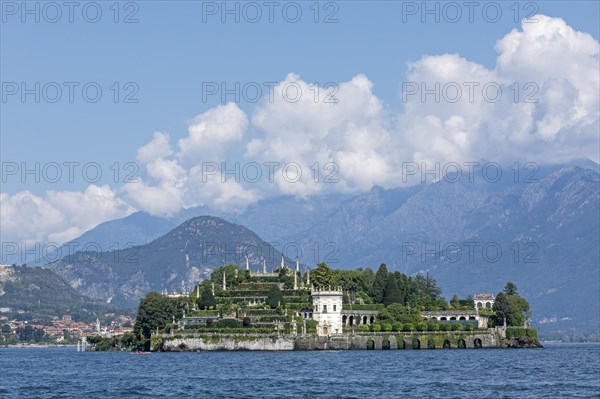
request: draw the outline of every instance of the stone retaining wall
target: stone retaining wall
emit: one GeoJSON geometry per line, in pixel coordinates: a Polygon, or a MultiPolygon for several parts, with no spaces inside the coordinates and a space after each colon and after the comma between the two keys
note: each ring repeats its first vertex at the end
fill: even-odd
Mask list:
{"type": "Polygon", "coordinates": [[[153,336],[153,341],[157,343],[154,349],[166,351],[239,351],[243,350],[256,351],[326,350],[363,350],[372,349],[377,350],[388,349],[392,350],[401,349],[427,349],[494,348],[506,346],[499,332],[494,329],[490,329],[485,332],[480,331],[470,332],[391,332],[348,334],[343,334],[326,337],[320,337],[316,335],[297,336],[287,335],[276,337],[264,335],[218,335],[220,334],[179,337],[167,335],[153,336]]]}
{"type": "Polygon", "coordinates": [[[210,336],[193,338],[164,338],[161,350],[166,351],[258,351],[292,351],[295,347],[293,337],[281,337],[275,338],[250,336],[252,337],[238,336],[231,336],[211,337],[210,336]]]}

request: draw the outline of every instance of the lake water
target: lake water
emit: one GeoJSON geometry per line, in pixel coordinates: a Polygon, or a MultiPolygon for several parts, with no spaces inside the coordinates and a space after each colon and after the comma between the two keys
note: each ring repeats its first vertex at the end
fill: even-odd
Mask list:
{"type": "Polygon", "coordinates": [[[213,352],[191,353],[153,353],[145,356],[126,353],[81,353],[72,348],[0,349],[0,398],[183,398],[479,398],[600,398],[600,344],[546,344],[545,349],[437,350],[420,350],[321,352],[213,352]]]}

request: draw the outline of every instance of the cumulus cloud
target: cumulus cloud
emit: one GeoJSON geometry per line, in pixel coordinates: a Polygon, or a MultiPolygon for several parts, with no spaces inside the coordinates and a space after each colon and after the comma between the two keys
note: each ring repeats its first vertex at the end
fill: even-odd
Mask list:
{"type": "Polygon", "coordinates": [[[179,151],[177,157],[184,163],[188,165],[193,165],[200,160],[208,162],[221,161],[227,155],[229,150],[235,145],[241,142],[248,127],[248,119],[245,113],[234,103],[226,103],[228,104],[217,106],[194,118],[188,129],[188,137],[178,140],[179,151]]]}
{"type": "Polygon", "coordinates": [[[193,118],[188,130],[188,136],[177,141],[177,151],[172,151],[169,136],[163,133],[155,133],[153,139],[138,151],[137,158],[146,173],[137,183],[125,185],[121,191],[126,199],[136,207],[152,214],[170,216],[181,209],[201,205],[209,205],[215,209],[232,210],[243,210],[245,206],[259,200],[259,195],[254,190],[244,188],[236,179],[221,181],[220,173],[209,180],[206,164],[215,165],[220,169],[220,163],[230,154],[233,145],[243,148],[241,144],[248,126],[248,117],[236,104],[229,103],[211,109],[193,118]]]}
{"type": "Polygon", "coordinates": [[[370,188],[373,182],[382,176],[387,176],[389,172],[380,155],[391,142],[390,132],[385,128],[386,119],[383,104],[374,94],[372,82],[364,75],[359,75],[334,87],[318,87],[304,81],[297,74],[290,74],[278,84],[280,88],[294,84],[302,94],[295,103],[282,95],[274,96],[273,101],[264,102],[254,113],[251,123],[262,134],[248,143],[245,157],[266,162],[276,162],[281,165],[274,177],[278,193],[304,196],[330,190],[351,191],[370,188]],[[303,177],[296,182],[296,168],[285,168],[298,163],[303,177]]]}
{"type": "Polygon", "coordinates": [[[498,53],[496,66],[493,70],[455,55],[428,56],[410,65],[408,80],[423,83],[430,89],[438,82],[441,86],[457,83],[461,86],[477,84],[472,103],[465,89],[459,102],[447,101],[454,96],[451,92],[437,103],[429,96],[426,102],[418,96],[410,96],[401,120],[417,156],[433,160],[468,159],[520,159],[537,162],[559,162],[586,156],[598,162],[599,100],[600,85],[599,56],[599,44],[591,35],[575,31],[561,19],[538,15],[533,18],[537,23],[523,22],[521,30],[514,30],[498,41],[495,47],[498,53]],[[500,87],[502,93],[499,97],[494,93],[494,87],[500,87]],[[491,89],[486,96],[485,84],[491,89]],[[428,150],[427,142],[433,144],[428,150]]]}
{"type": "Polygon", "coordinates": [[[168,134],[160,132],[155,132],[151,141],[138,149],[136,159],[143,163],[147,163],[157,158],[162,158],[167,157],[173,154],[170,144],[170,138],[168,134]]]}
{"type": "Polygon", "coordinates": [[[518,160],[540,162],[557,162],[584,157],[598,161],[600,92],[599,43],[589,34],[576,31],[562,19],[536,15],[537,23],[525,23],[498,40],[496,65],[491,69],[457,54],[428,55],[409,63],[405,77],[401,75],[403,110],[391,110],[373,93],[374,84],[363,73],[332,87],[317,86],[293,73],[287,74],[275,89],[274,96],[265,99],[248,115],[235,104],[229,103],[207,110],[190,121],[187,134],[172,146],[169,134],[156,131],[150,141],[136,152],[143,173],[137,183],[128,183],[114,191],[107,187],[90,186],[84,193],[48,192],[44,199],[27,192],[1,195],[3,236],[18,240],[70,239],[102,221],[122,216],[137,209],[160,215],[170,215],[185,207],[204,205],[220,210],[243,211],[245,206],[270,196],[284,194],[304,197],[332,192],[362,192],[376,185],[394,187],[402,184],[402,162],[452,162],[490,160],[518,160]],[[261,164],[263,175],[259,182],[230,177],[224,178],[222,173],[207,174],[206,165],[221,168],[224,161],[228,170],[235,169],[235,162],[261,164]],[[273,181],[268,181],[266,163],[273,166],[273,181]],[[303,177],[297,179],[298,167],[303,177]]]}
{"type": "Polygon", "coordinates": [[[44,198],[25,191],[11,195],[4,193],[0,194],[0,218],[2,222],[2,241],[31,244],[38,242],[42,243],[49,242],[62,243],[78,236],[104,221],[125,216],[133,212],[135,209],[118,197],[116,192],[107,186],[90,185],[84,192],[68,192],[48,191],[44,198]]]}

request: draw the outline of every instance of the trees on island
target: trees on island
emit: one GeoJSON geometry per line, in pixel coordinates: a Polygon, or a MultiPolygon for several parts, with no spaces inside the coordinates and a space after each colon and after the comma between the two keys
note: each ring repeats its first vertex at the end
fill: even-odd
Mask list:
{"type": "Polygon", "coordinates": [[[315,269],[311,272],[310,276],[312,285],[320,289],[336,288],[337,282],[333,272],[326,263],[319,263],[315,269]]]}
{"type": "Polygon", "coordinates": [[[183,312],[187,303],[187,299],[175,298],[170,298],[155,292],[149,292],[141,301],[138,310],[134,327],[134,333],[138,340],[139,349],[150,350],[150,337],[152,332],[158,329],[163,329],[167,324],[172,322],[173,319],[178,320],[183,316],[183,312]]]}
{"type": "Polygon", "coordinates": [[[375,275],[375,277],[369,293],[371,297],[375,303],[382,303],[386,288],[389,277],[390,279],[389,273],[385,264],[381,264],[375,275]]]}
{"type": "MultiPolygon", "coordinates": [[[[340,289],[344,292],[343,303],[355,306],[372,306],[367,309],[378,310],[377,323],[383,331],[444,331],[473,330],[473,324],[424,322],[419,311],[428,310],[458,310],[475,309],[472,297],[461,299],[455,294],[448,305],[435,280],[427,275],[408,276],[399,272],[390,272],[385,264],[381,264],[376,272],[370,269],[342,270],[334,270],[324,263],[319,263],[316,268],[310,271],[310,278],[312,285],[320,289],[340,289]]],[[[211,278],[200,283],[188,298],[169,298],[156,293],[150,293],[140,302],[134,332],[139,348],[149,350],[151,333],[157,330],[168,330],[173,319],[180,320],[185,308],[194,308],[202,310],[220,310],[238,305],[232,303],[230,297],[223,292],[223,279],[224,277],[226,290],[235,289],[238,284],[245,282],[252,284],[254,279],[265,278],[271,283],[283,284],[284,289],[290,290],[293,285],[293,273],[286,273],[284,268],[277,276],[254,277],[236,265],[227,265],[213,271],[211,278]],[[215,296],[220,297],[218,302],[215,296]]],[[[507,326],[521,326],[529,316],[529,303],[519,295],[515,283],[509,282],[497,296],[493,308],[495,315],[491,322],[501,326],[506,318],[507,326]]],[[[286,295],[277,284],[272,284],[266,295],[266,303],[270,308],[282,310],[285,306],[286,295]]],[[[310,304],[311,299],[306,291],[297,291],[293,295],[299,303],[310,304]]],[[[245,326],[251,322],[248,317],[245,326]]]]}
{"type": "Polygon", "coordinates": [[[530,316],[530,308],[528,302],[518,294],[516,285],[512,282],[508,282],[505,287],[504,290],[497,295],[493,306],[493,310],[495,313],[495,325],[503,325],[505,322],[507,326],[523,326],[525,322],[530,316]]]}
{"type": "Polygon", "coordinates": [[[284,304],[284,297],[282,292],[279,288],[278,286],[274,286],[268,291],[267,295],[266,302],[272,309],[276,309],[277,307],[285,305],[284,304]]]}

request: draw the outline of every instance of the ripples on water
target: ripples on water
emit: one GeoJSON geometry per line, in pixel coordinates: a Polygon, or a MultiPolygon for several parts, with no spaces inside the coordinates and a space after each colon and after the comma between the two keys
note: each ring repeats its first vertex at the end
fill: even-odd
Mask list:
{"type": "Polygon", "coordinates": [[[0,398],[189,398],[490,398],[600,398],[600,344],[549,344],[543,349],[501,350],[457,350],[309,352],[213,352],[191,353],[154,353],[145,357],[127,353],[79,353],[73,348],[49,349],[0,349],[0,398]]]}

